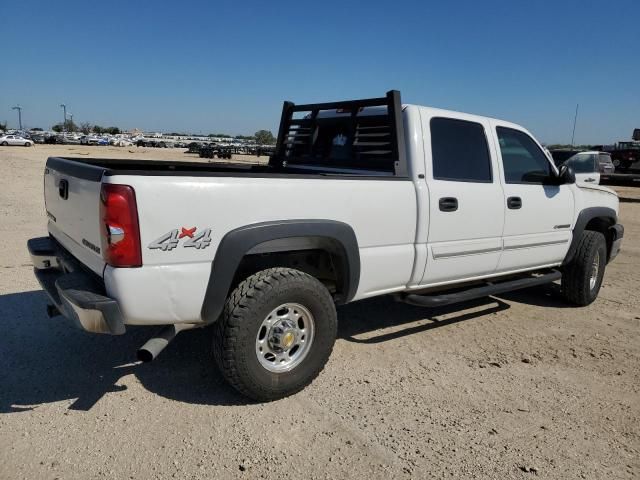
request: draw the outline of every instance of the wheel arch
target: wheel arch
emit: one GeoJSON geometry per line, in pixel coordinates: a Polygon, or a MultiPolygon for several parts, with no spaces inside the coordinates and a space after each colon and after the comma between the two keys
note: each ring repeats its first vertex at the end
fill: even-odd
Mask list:
{"type": "Polygon", "coordinates": [[[340,276],[339,281],[341,286],[340,293],[335,297],[336,303],[346,303],[354,297],[358,287],[360,274],[360,260],[357,239],[351,226],[342,222],[330,220],[286,220],[282,221],[262,222],[241,227],[227,233],[221,240],[212,263],[211,270],[201,313],[203,320],[207,323],[214,323],[221,313],[241,263],[247,255],[293,251],[302,251],[312,248],[329,251],[339,262],[338,271],[340,276]]]}
{"type": "Polygon", "coordinates": [[[562,265],[566,265],[572,261],[577,250],[583,231],[587,230],[598,231],[604,234],[607,244],[607,259],[610,257],[613,240],[611,229],[617,222],[617,215],[614,209],[606,207],[590,207],[582,210],[579,214],[574,227],[571,244],[562,265]]]}

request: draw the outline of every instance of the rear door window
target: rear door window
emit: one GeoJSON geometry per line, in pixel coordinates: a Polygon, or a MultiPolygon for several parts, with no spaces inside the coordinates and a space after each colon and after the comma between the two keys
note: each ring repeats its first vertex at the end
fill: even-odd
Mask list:
{"type": "Polygon", "coordinates": [[[599,164],[602,165],[610,165],[612,164],[611,157],[608,155],[603,154],[599,154],[598,156],[599,164]]]}
{"type": "Polygon", "coordinates": [[[490,156],[484,127],[479,123],[455,119],[435,117],[431,119],[430,125],[433,166],[433,178],[437,180],[488,183],[492,183],[492,173],[490,156]]]}

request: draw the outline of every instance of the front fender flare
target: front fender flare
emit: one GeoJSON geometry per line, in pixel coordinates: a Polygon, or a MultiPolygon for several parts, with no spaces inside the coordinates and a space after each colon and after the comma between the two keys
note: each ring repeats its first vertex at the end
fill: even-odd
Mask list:
{"type": "Polygon", "coordinates": [[[587,224],[592,220],[596,218],[604,218],[610,220],[611,225],[614,225],[617,221],[617,215],[614,209],[606,207],[589,207],[580,211],[573,230],[572,240],[568,251],[562,265],[566,265],[571,262],[576,252],[582,234],[587,224]]]}

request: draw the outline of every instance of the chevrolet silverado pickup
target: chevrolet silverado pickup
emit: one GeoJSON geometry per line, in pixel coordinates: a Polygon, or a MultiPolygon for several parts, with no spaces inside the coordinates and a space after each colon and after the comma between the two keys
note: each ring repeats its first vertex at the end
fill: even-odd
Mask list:
{"type": "Polygon", "coordinates": [[[556,168],[534,136],[519,125],[495,119],[415,105],[402,105],[398,91],[389,91],[385,97],[301,105],[284,102],[276,147],[267,165],[168,162],[50,157],[44,171],[44,192],[49,235],[27,242],[38,280],[50,298],[49,316],[62,315],[86,331],[116,335],[125,333],[127,326],[162,326],[137,353],[140,360],[152,360],[181,330],[211,326],[213,357],[229,383],[246,396],[263,402],[299,392],[321,372],[333,348],[337,327],[336,305],[382,295],[393,295],[399,301],[426,307],[435,307],[560,280],[565,300],[577,306],[586,306],[597,298],[606,266],[620,250],[624,229],[618,222],[619,199],[613,191],[595,184],[578,184],[570,167],[556,168]]]}

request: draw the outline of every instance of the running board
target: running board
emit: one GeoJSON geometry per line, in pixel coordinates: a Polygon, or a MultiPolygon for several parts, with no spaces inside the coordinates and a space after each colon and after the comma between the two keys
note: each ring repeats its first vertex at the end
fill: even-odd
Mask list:
{"type": "Polygon", "coordinates": [[[409,294],[400,296],[400,300],[411,305],[427,307],[439,307],[467,301],[488,296],[540,285],[546,284],[560,279],[562,275],[560,271],[554,271],[539,276],[524,278],[496,283],[489,283],[484,286],[476,287],[466,290],[454,293],[437,294],[431,295],[409,294]]]}

